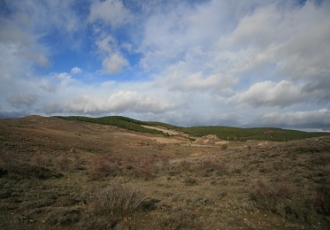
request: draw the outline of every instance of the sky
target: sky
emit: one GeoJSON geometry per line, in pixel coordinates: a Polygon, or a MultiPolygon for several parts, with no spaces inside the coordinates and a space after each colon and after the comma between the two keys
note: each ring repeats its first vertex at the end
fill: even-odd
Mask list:
{"type": "Polygon", "coordinates": [[[244,127],[277,127],[303,130],[330,131],[330,1],[326,0],[130,0],[0,0],[0,117],[20,117],[35,114],[43,116],[66,116],[73,115],[97,117],[119,115],[147,121],[160,121],[182,126],[217,125],[244,127]]]}

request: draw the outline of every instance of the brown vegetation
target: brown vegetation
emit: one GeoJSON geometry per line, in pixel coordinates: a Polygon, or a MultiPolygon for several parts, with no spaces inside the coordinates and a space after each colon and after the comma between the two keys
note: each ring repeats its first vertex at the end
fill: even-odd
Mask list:
{"type": "Polygon", "coordinates": [[[263,143],[257,141],[248,143],[228,142],[224,145],[191,145],[190,139],[176,141],[178,137],[163,137],[130,132],[109,126],[61,120],[54,118],[32,117],[0,121],[0,229],[330,229],[330,137],[324,137],[280,143],[271,142],[263,143]],[[149,143],[142,145],[137,145],[133,143],[149,143]]]}

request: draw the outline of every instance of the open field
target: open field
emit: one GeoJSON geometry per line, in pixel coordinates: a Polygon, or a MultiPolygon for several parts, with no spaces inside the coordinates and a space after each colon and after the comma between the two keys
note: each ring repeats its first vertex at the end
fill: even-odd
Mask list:
{"type": "MultiPolygon", "coordinates": [[[[33,116],[19,119],[4,119],[0,121],[0,229],[330,229],[330,136],[323,136],[291,141],[273,142],[267,139],[261,140],[229,141],[214,134],[194,135],[184,130],[177,130],[160,124],[142,123],[144,129],[154,130],[156,133],[130,131],[113,125],[33,116]],[[163,130],[173,129],[168,135],[163,135],[163,130]],[[151,129],[147,126],[157,126],[157,129],[151,129]]],[[[275,136],[274,129],[266,134],[275,136]]]]}

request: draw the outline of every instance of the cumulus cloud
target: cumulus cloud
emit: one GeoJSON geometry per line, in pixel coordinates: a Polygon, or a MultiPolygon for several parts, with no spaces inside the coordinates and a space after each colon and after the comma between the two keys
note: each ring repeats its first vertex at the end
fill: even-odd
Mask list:
{"type": "Polygon", "coordinates": [[[102,2],[98,1],[92,3],[90,10],[89,21],[93,22],[97,20],[101,20],[108,24],[109,24],[114,27],[116,27],[126,23],[131,20],[132,17],[128,9],[123,5],[122,1],[118,0],[107,0],[102,2]]]}
{"type": "Polygon", "coordinates": [[[121,112],[129,111],[139,113],[144,113],[147,111],[153,113],[160,113],[169,109],[173,109],[176,105],[170,102],[163,99],[161,104],[158,97],[148,96],[135,91],[125,91],[121,90],[105,97],[97,96],[84,95],[73,98],[70,102],[58,103],[53,103],[45,106],[48,113],[56,113],[65,112],[89,114],[93,114],[121,112]]]}
{"type": "Polygon", "coordinates": [[[236,0],[166,1],[135,1],[107,0],[103,1],[69,0],[64,2],[27,0],[23,2],[4,0],[0,18],[0,57],[1,80],[0,89],[1,114],[33,113],[46,114],[88,114],[97,116],[112,114],[133,115],[137,118],[167,121],[178,125],[183,124],[241,125],[258,124],[283,126],[326,126],[329,119],[330,93],[330,68],[328,62],[330,58],[330,18],[329,13],[330,5],[329,1],[292,1],[258,0],[240,1],[236,0]],[[103,76],[106,74],[112,75],[111,81],[103,76]]]}
{"type": "Polygon", "coordinates": [[[73,67],[70,72],[72,74],[78,74],[82,72],[82,70],[78,67],[73,67]]]}
{"type": "Polygon", "coordinates": [[[45,55],[45,51],[43,47],[39,45],[34,37],[30,34],[28,30],[22,28],[14,21],[3,18],[0,15],[0,22],[1,26],[0,33],[0,56],[4,58],[0,58],[0,65],[2,72],[0,78],[4,79],[17,78],[24,76],[24,73],[29,72],[33,65],[46,66],[48,65],[49,61],[45,55]]]}
{"type": "Polygon", "coordinates": [[[107,72],[112,74],[120,72],[124,67],[128,66],[128,61],[119,54],[117,53],[113,53],[115,54],[112,54],[108,57],[103,60],[102,64],[104,68],[106,71],[107,72]]]}
{"type": "Polygon", "coordinates": [[[256,83],[250,87],[246,92],[239,93],[232,97],[228,99],[228,102],[245,103],[255,106],[278,106],[283,107],[291,105],[297,103],[302,102],[308,96],[303,91],[301,86],[293,84],[291,81],[283,80],[277,83],[270,81],[265,81],[256,83]]]}
{"type": "Polygon", "coordinates": [[[31,106],[35,103],[37,99],[37,95],[26,93],[16,93],[18,94],[13,94],[12,96],[8,98],[9,103],[14,106],[16,107],[16,106],[18,107],[23,105],[24,106],[31,106]]]}
{"type": "Polygon", "coordinates": [[[102,63],[103,68],[106,73],[114,74],[122,71],[123,68],[129,65],[129,63],[127,59],[122,55],[119,47],[116,40],[116,39],[112,37],[114,36],[108,35],[107,36],[100,38],[95,42],[101,55],[104,56],[102,63]]]}

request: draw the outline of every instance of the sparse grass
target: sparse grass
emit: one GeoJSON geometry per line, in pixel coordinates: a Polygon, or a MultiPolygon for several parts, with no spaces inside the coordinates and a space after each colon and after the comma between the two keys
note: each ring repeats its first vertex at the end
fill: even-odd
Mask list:
{"type": "Polygon", "coordinates": [[[326,137],[280,143],[252,141],[247,143],[229,142],[229,148],[222,152],[221,146],[191,146],[188,138],[186,144],[158,144],[150,134],[142,135],[117,129],[115,144],[112,132],[115,128],[109,126],[89,123],[70,122],[53,118],[43,118],[42,122],[22,119],[8,124],[0,122],[0,142],[0,229],[208,229],[329,229],[330,167],[329,161],[330,139],[326,137]],[[130,145],[144,141],[145,145],[130,145]]]}

